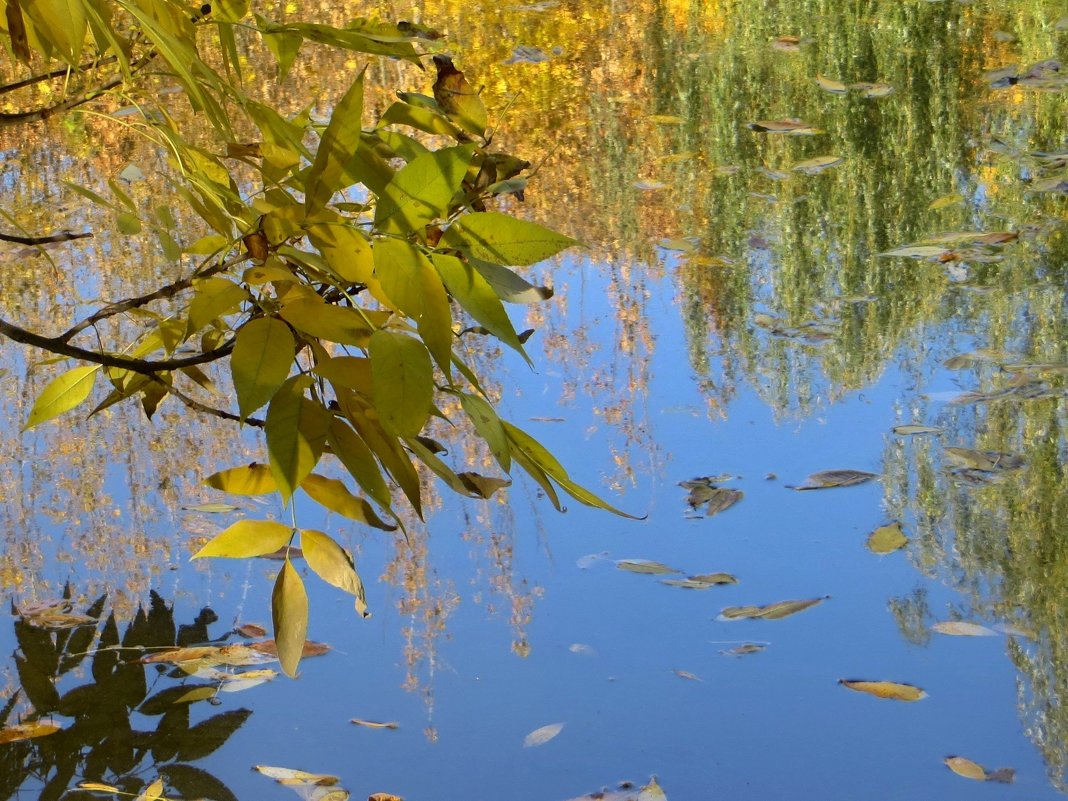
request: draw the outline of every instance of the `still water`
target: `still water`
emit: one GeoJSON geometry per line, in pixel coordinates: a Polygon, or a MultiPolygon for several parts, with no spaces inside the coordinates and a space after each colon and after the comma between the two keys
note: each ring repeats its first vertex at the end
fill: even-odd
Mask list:
{"type": "MultiPolygon", "coordinates": [[[[374,617],[359,621],[345,598],[313,581],[310,637],[332,649],[302,662],[300,677],[218,692],[223,680],[186,679],[93,649],[119,641],[132,647],[203,643],[246,623],[267,624],[275,562],[188,564],[203,538],[260,507],[250,500],[223,514],[184,508],[225,501],[197,483],[210,472],[261,457],[252,437],[245,453],[219,453],[212,423],[191,426],[172,408],[147,427],[132,408],[22,436],[17,431],[48,370],[7,342],[0,356],[21,390],[7,407],[2,446],[4,594],[19,605],[59,598],[68,582],[77,612],[114,613],[114,621],[49,635],[14,618],[0,630],[10,722],[36,705],[66,730],[0,748],[0,794],[10,798],[88,798],[79,781],[107,782],[135,795],[161,775],[169,798],[288,799],[294,791],[250,770],[260,764],[338,776],[338,786],[299,791],[317,801],[341,786],[358,799],[380,791],[411,799],[573,799],[633,781],[618,797],[675,799],[1061,798],[1068,766],[1068,504],[1065,376],[1068,372],[1065,84],[1053,60],[1068,48],[1068,20],[1057,2],[874,2],[853,10],[815,1],[756,4],[643,0],[506,3],[393,1],[380,12],[441,27],[455,56],[503,115],[498,137],[541,166],[522,209],[586,245],[540,271],[556,298],[525,314],[536,371],[505,353],[484,355],[505,415],[533,433],[582,481],[643,520],[633,522],[575,505],[561,516],[523,480],[500,502],[441,501],[410,541],[299,510],[354,550],[374,617]],[[849,690],[840,680],[892,682],[879,690],[925,696],[910,702],[849,690]],[[810,474],[851,470],[847,486],[797,491],[810,474]],[[715,511],[715,486],[744,493],[732,506],[715,511]],[[668,582],[717,573],[737,580],[682,586],[668,582]]],[[[27,143],[21,164],[45,164],[32,183],[12,156],[2,178],[39,215],[50,192],[43,144],[27,143]]],[[[5,271],[3,292],[44,323],[68,319],[47,291],[5,271]]],[[[94,245],[90,259],[134,262],[146,246],[126,240],[94,245]]],[[[115,268],[115,286],[83,288],[85,298],[136,293],[142,276],[115,268]]],[[[429,78],[377,63],[376,80],[426,89],[429,78]]],[[[138,154],[130,149],[102,168],[116,173],[138,154]]],[[[299,73],[277,91],[284,95],[312,79],[299,73]]]]}

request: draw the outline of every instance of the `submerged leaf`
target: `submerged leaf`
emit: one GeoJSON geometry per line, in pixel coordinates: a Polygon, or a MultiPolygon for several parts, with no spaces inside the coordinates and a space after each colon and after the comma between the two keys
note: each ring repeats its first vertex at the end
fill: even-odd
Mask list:
{"type": "Polygon", "coordinates": [[[720,652],[726,655],[733,656],[739,656],[752,654],[761,652],[767,648],[767,644],[763,643],[745,643],[720,652]]]}
{"type": "Polygon", "coordinates": [[[809,135],[821,133],[820,130],[798,119],[784,119],[782,120],[760,120],[747,123],[746,127],[758,133],[773,133],[789,135],[809,135]]]}
{"type": "Polygon", "coordinates": [[[691,681],[702,682],[705,681],[692,672],[678,669],[674,669],[673,672],[679,677],[691,681]]]}
{"type": "Polygon", "coordinates": [[[696,589],[703,590],[718,585],[739,583],[737,578],[730,574],[726,573],[714,573],[694,576],[691,576],[685,579],[663,579],[660,583],[670,586],[680,587],[686,589],[696,589]]]}
{"type": "Polygon", "coordinates": [[[896,426],[892,429],[892,433],[901,436],[908,436],[932,433],[939,433],[943,430],[941,428],[919,424],[907,424],[896,426]]]}
{"type": "Polygon", "coordinates": [[[312,773],[296,769],[261,765],[257,765],[252,768],[265,776],[285,785],[292,786],[298,785],[313,786],[333,786],[339,782],[339,778],[331,775],[312,773]]]}
{"type": "Polygon", "coordinates": [[[722,620],[757,619],[781,619],[792,615],[810,608],[830,598],[830,595],[817,598],[800,600],[791,600],[778,602],[764,606],[727,607],[723,609],[717,619],[722,620]]]}
{"type": "Polygon", "coordinates": [[[877,474],[856,470],[845,469],[825,471],[810,475],[802,485],[788,486],[788,488],[798,490],[810,490],[831,488],[852,486],[865,483],[879,476],[877,474]]]}
{"type": "Polygon", "coordinates": [[[804,173],[810,175],[815,175],[827,169],[839,165],[845,160],[841,157],[829,155],[825,155],[812,158],[796,163],[791,167],[792,170],[804,173]]]}
{"type": "Polygon", "coordinates": [[[669,574],[683,572],[670,567],[660,562],[649,560],[637,559],[635,560],[620,560],[616,562],[616,566],[620,569],[635,573],[655,575],[656,574],[669,574]]]}
{"type": "Polygon", "coordinates": [[[565,725],[564,723],[555,723],[538,728],[531,732],[524,738],[523,747],[534,747],[542,745],[548,742],[560,734],[565,725]]]}
{"type": "Polygon", "coordinates": [[[353,718],[349,722],[366,728],[377,729],[384,729],[395,730],[399,728],[399,724],[396,722],[380,722],[353,718]]]}
{"type": "Polygon", "coordinates": [[[870,694],[880,698],[911,702],[920,700],[927,696],[926,692],[915,686],[907,684],[883,681],[850,680],[842,679],[838,683],[852,690],[870,694]]]}
{"type": "Polygon", "coordinates": [[[995,451],[982,451],[958,447],[946,447],[945,451],[947,458],[957,467],[991,473],[1018,469],[1024,465],[1023,457],[1013,454],[995,451]]]}

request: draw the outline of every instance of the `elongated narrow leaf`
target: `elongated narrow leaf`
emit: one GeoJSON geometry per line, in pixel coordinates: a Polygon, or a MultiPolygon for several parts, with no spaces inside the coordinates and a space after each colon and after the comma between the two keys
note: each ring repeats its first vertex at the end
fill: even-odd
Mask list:
{"type": "Polygon", "coordinates": [[[475,258],[492,264],[522,266],[531,265],[551,257],[570,247],[579,244],[577,241],[532,222],[522,220],[500,212],[478,212],[465,215],[448,228],[442,238],[442,244],[465,251],[475,258]]]}
{"type": "Polygon", "coordinates": [[[348,518],[382,530],[393,531],[397,527],[381,520],[367,501],[350,493],[343,482],[318,475],[313,473],[305,478],[300,487],[315,501],[328,509],[348,518]]]}
{"type": "Polygon", "coordinates": [[[565,723],[555,723],[538,728],[531,732],[524,738],[523,747],[535,747],[543,745],[558,736],[565,727],[565,723]]]}
{"type": "Polygon", "coordinates": [[[404,234],[420,230],[429,223],[444,216],[466,173],[474,152],[473,144],[426,152],[417,157],[396,173],[379,198],[375,213],[375,227],[383,233],[404,234]]]}
{"type": "Polygon", "coordinates": [[[472,318],[500,340],[517,351],[530,361],[498,294],[483,275],[472,266],[451,255],[434,253],[431,259],[449,293],[472,318]]]}
{"type": "Polygon", "coordinates": [[[58,376],[47,385],[35,401],[23,430],[27,430],[56,417],[78,406],[87,399],[92,390],[96,375],[101,366],[83,366],[74,368],[58,376]]]}
{"type": "Polygon", "coordinates": [[[245,418],[268,402],[285,381],[292,366],[295,349],[295,340],[288,326],[278,319],[266,317],[250,321],[238,332],[230,363],[241,416],[245,418]]]}
{"type": "Polygon", "coordinates": [[[242,520],[233,524],[217,535],[200,549],[192,558],[214,557],[243,558],[258,556],[272,553],[286,546],[292,537],[293,531],[289,526],[273,521],[251,520],[242,520]]]}
{"type": "Polygon", "coordinates": [[[508,438],[500,419],[491,405],[481,397],[463,392],[460,396],[462,408],[472,422],[477,432],[486,442],[502,470],[509,473],[511,469],[511,453],[508,438]]]}
{"type": "Polygon", "coordinates": [[[374,403],[384,425],[397,434],[404,436],[414,436],[420,433],[430,414],[434,390],[432,366],[429,353],[421,342],[407,335],[380,330],[371,335],[369,348],[374,386],[374,403]]]}
{"type": "Polygon", "coordinates": [[[268,409],[265,429],[270,467],[284,502],[287,503],[295,490],[316,465],[322,453],[331,418],[330,413],[317,403],[304,398],[307,377],[301,376],[289,379],[275,395],[268,409]]]}
{"type": "Polygon", "coordinates": [[[928,695],[921,689],[912,685],[886,681],[848,680],[843,679],[838,683],[852,690],[870,694],[880,698],[912,702],[924,699],[928,695]]]}
{"type": "Polygon", "coordinates": [[[362,132],[361,122],[363,107],[363,83],[364,71],[362,70],[344,96],[335,106],[329,123],[323,134],[313,163],[305,180],[306,205],[309,214],[324,207],[335,192],[345,187],[345,166],[357,150],[362,132]]]}
{"type": "Polygon", "coordinates": [[[306,639],[309,605],[303,582],[287,557],[277,578],[272,595],[272,613],[275,638],[279,661],[284,673],[295,678],[306,639]]]}
{"type": "Polygon", "coordinates": [[[351,555],[330,537],[322,532],[310,529],[301,531],[301,545],[305,559],[309,567],[326,582],[354,596],[356,612],[365,618],[371,617],[367,608],[365,591],[362,581],[356,571],[351,555]]]}
{"type": "Polygon", "coordinates": [[[350,427],[340,420],[335,419],[331,423],[327,441],[333,453],[365,492],[384,509],[391,509],[391,498],[389,490],[373,454],[366,444],[350,427]]]}
{"type": "Polygon", "coordinates": [[[269,494],[277,491],[277,484],[268,465],[253,463],[246,466],[228,469],[209,476],[204,483],[216,489],[233,494],[244,495],[254,495],[269,494]]]}

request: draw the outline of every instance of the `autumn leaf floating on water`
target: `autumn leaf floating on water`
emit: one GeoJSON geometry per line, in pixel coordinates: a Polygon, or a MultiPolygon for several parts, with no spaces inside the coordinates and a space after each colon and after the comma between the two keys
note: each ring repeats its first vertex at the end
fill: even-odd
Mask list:
{"type": "Polygon", "coordinates": [[[620,569],[635,573],[651,575],[681,573],[682,571],[672,568],[660,562],[642,559],[635,559],[631,560],[620,560],[616,562],[616,566],[620,569]]]}
{"type": "Polygon", "coordinates": [[[8,726],[0,729],[0,744],[29,740],[51,735],[62,730],[62,726],[50,720],[41,720],[8,726]]]}
{"type": "Polygon", "coordinates": [[[777,120],[760,120],[747,123],[745,127],[757,133],[763,133],[789,135],[811,135],[822,133],[822,131],[805,122],[795,118],[777,120]]]}
{"type": "Polygon", "coordinates": [[[803,173],[809,175],[815,175],[827,169],[837,166],[845,160],[841,157],[829,155],[815,157],[798,162],[792,165],[791,170],[803,173]]]}
{"type": "Polygon", "coordinates": [[[866,543],[868,548],[876,554],[889,554],[904,547],[909,541],[905,535],[899,522],[895,522],[888,525],[882,526],[874,530],[869,536],[866,543]]]}
{"type": "Polygon", "coordinates": [[[73,602],[67,598],[24,605],[20,607],[12,607],[13,614],[34,628],[51,631],[60,631],[98,623],[98,618],[73,612],[73,602]]]}
{"type": "Polygon", "coordinates": [[[670,586],[688,589],[705,590],[717,585],[734,584],[738,583],[737,578],[730,574],[721,572],[687,577],[686,579],[661,579],[660,583],[670,586]]]}
{"type": "Polygon", "coordinates": [[[980,781],[990,781],[1002,783],[1012,783],[1015,778],[1015,770],[1011,768],[1002,768],[992,771],[988,771],[976,762],[961,756],[949,756],[943,760],[947,767],[954,773],[965,778],[980,781]]]}
{"type": "Polygon", "coordinates": [[[689,508],[696,512],[701,513],[706,517],[710,517],[724,511],[739,502],[744,496],[743,492],[736,489],[719,487],[721,483],[735,478],[728,474],[718,476],[705,476],[679,482],[679,486],[690,491],[686,501],[689,508]]]}
{"type": "Polygon", "coordinates": [[[908,684],[885,681],[852,680],[840,679],[839,684],[852,690],[869,694],[880,698],[911,702],[917,701],[927,697],[927,693],[919,687],[908,684]]]}
{"type": "Polygon", "coordinates": [[[921,424],[905,424],[892,427],[892,433],[899,436],[911,436],[937,433],[941,433],[942,429],[937,427],[929,426],[921,424]]]}
{"type": "Polygon", "coordinates": [[[674,669],[673,672],[679,677],[690,681],[699,682],[703,682],[704,680],[695,674],[686,670],[674,669]]]}
{"type": "Polygon", "coordinates": [[[563,723],[556,723],[543,726],[531,732],[524,738],[523,747],[527,748],[541,746],[553,739],[560,734],[566,724],[563,723]]]}
{"type": "Polygon", "coordinates": [[[778,602],[764,606],[752,606],[728,607],[723,609],[716,620],[729,621],[745,619],[760,619],[777,620],[793,615],[817,605],[830,598],[830,595],[817,598],[801,600],[790,600],[778,602]]]}
{"type": "Polygon", "coordinates": [[[945,635],[956,636],[997,636],[998,632],[984,626],[964,621],[944,621],[933,624],[930,628],[934,631],[945,635]]]}
{"type": "Polygon", "coordinates": [[[735,657],[749,655],[762,652],[767,649],[767,643],[758,643],[747,642],[719,652],[725,655],[735,657]]]}
{"type": "Polygon", "coordinates": [[[876,474],[860,470],[843,469],[824,471],[810,475],[801,485],[787,485],[787,488],[802,491],[853,486],[867,482],[879,476],[876,474]]]}
{"type": "Polygon", "coordinates": [[[573,798],[567,801],[667,801],[667,796],[658,783],[657,779],[654,775],[646,785],[638,787],[632,782],[621,782],[614,791],[606,789],[573,798]]]}
{"type": "Polygon", "coordinates": [[[372,729],[380,729],[395,730],[399,729],[399,723],[391,721],[381,722],[354,718],[349,721],[353,724],[372,729]]]}

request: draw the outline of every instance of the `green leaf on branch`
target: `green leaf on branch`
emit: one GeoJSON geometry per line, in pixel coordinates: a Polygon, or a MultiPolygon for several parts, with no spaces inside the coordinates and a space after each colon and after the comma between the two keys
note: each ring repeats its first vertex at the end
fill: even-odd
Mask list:
{"type": "Polygon", "coordinates": [[[287,556],[277,577],[272,596],[272,614],[275,639],[279,661],[283,671],[288,676],[295,677],[306,639],[309,606],[308,599],[302,580],[287,556]]]}
{"type": "Polygon", "coordinates": [[[545,260],[579,243],[575,240],[532,222],[519,219],[500,212],[477,212],[462,216],[445,231],[441,241],[442,245],[459,249],[476,259],[500,265],[527,266],[545,260]]]}
{"type": "Polygon", "coordinates": [[[511,469],[511,451],[507,434],[500,419],[491,405],[482,398],[472,394],[462,393],[460,397],[462,408],[472,422],[477,432],[486,442],[502,470],[508,473],[511,469]]]}
{"type": "Polygon", "coordinates": [[[374,403],[383,424],[390,430],[401,436],[414,436],[420,433],[430,415],[433,399],[433,372],[430,356],[424,344],[417,339],[404,334],[381,330],[375,332],[370,339],[369,348],[374,386],[374,403]]]}
{"type": "Polygon", "coordinates": [[[384,509],[391,509],[391,498],[389,490],[371,450],[359,435],[341,420],[335,419],[331,423],[327,441],[333,453],[365,492],[384,509]]]}
{"type": "MultiPolygon", "coordinates": [[[[470,265],[451,255],[435,253],[431,259],[449,293],[470,316],[505,344],[518,351],[528,363],[532,364],[526,353],[502,302],[500,294],[480,272],[470,265]]],[[[504,268],[500,268],[520,281],[519,277],[504,268]]]]}
{"type": "Polygon", "coordinates": [[[384,233],[405,234],[419,230],[432,221],[444,216],[466,173],[475,151],[472,144],[429,152],[420,155],[395,174],[378,200],[375,212],[375,228],[384,233]]]}
{"type": "Polygon", "coordinates": [[[239,330],[230,362],[241,417],[246,418],[270,400],[285,381],[291,369],[296,345],[295,340],[288,326],[276,318],[265,317],[252,320],[239,330]]]}
{"type": "Polygon", "coordinates": [[[363,108],[363,83],[364,73],[362,69],[356,79],[342,98],[335,106],[329,123],[323,134],[313,163],[305,179],[306,208],[309,214],[323,208],[334,194],[346,185],[345,165],[356,151],[362,134],[361,120],[363,108]]]}
{"type": "Polygon", "coordinates": [[[85,401],[91,393],[97,372],[102,368],[98,365],[74,368],[54,378],[43,390],[33,405],[23,430],[27,430],[73,409],[85,401]]]}
{"type": "Polygon", "coordinates": [[[354,596],[356,612],[363,618],[370,617],[363,583],[356,571],[351,555],[330,537],[322,532],[314,530],[301,530],[301,546],[307,565],[326,582],[354,596]]]}
{"type": "Polygon", "coordinates": [[[186,332],[190,335],[199,331],[214,320],[236,309],[249,298],[247,291],[238,284],[223,278],[213,277],[195,282],[194,289],[195,293],[189,309],[189,324],[186,332]]]}
{"type": "Polygon", "coordinates": [[[354,309],[325,303],[314,294],[285,304],[280,311],[281,317],[301,333],[331,342],[362,347],[367,345],[372,329],[366,317],[354,309]]]}
{"type": "Polygon", "coordinates": [[[208,557],[237,558],[248,558],[273,553],[286,546],[293,535],[293,529],[278,522],[254,520],[240,520],[218,534],[193,555],[192,559],[208,557]]]}
{"type": "Polygon", "coordinates": [[[286,505],[296,489],[315,466],[321,456],[331,419],[330,413],[319,404],[304,397],[304,391],[310,382],[308,376],[296,376],[287,380],[271,400],[266,419],[265,431],[271,472],[286,505]]]}
{"type": "Polygon", "coordinates": [[[368,501],[352,494],[341,481],[312,473],[306,477],[300,487],[314,500],[322,506],[349,519],[386,531],[396,530],[396,526],[387,523],[380,519],[368,501]]]}

